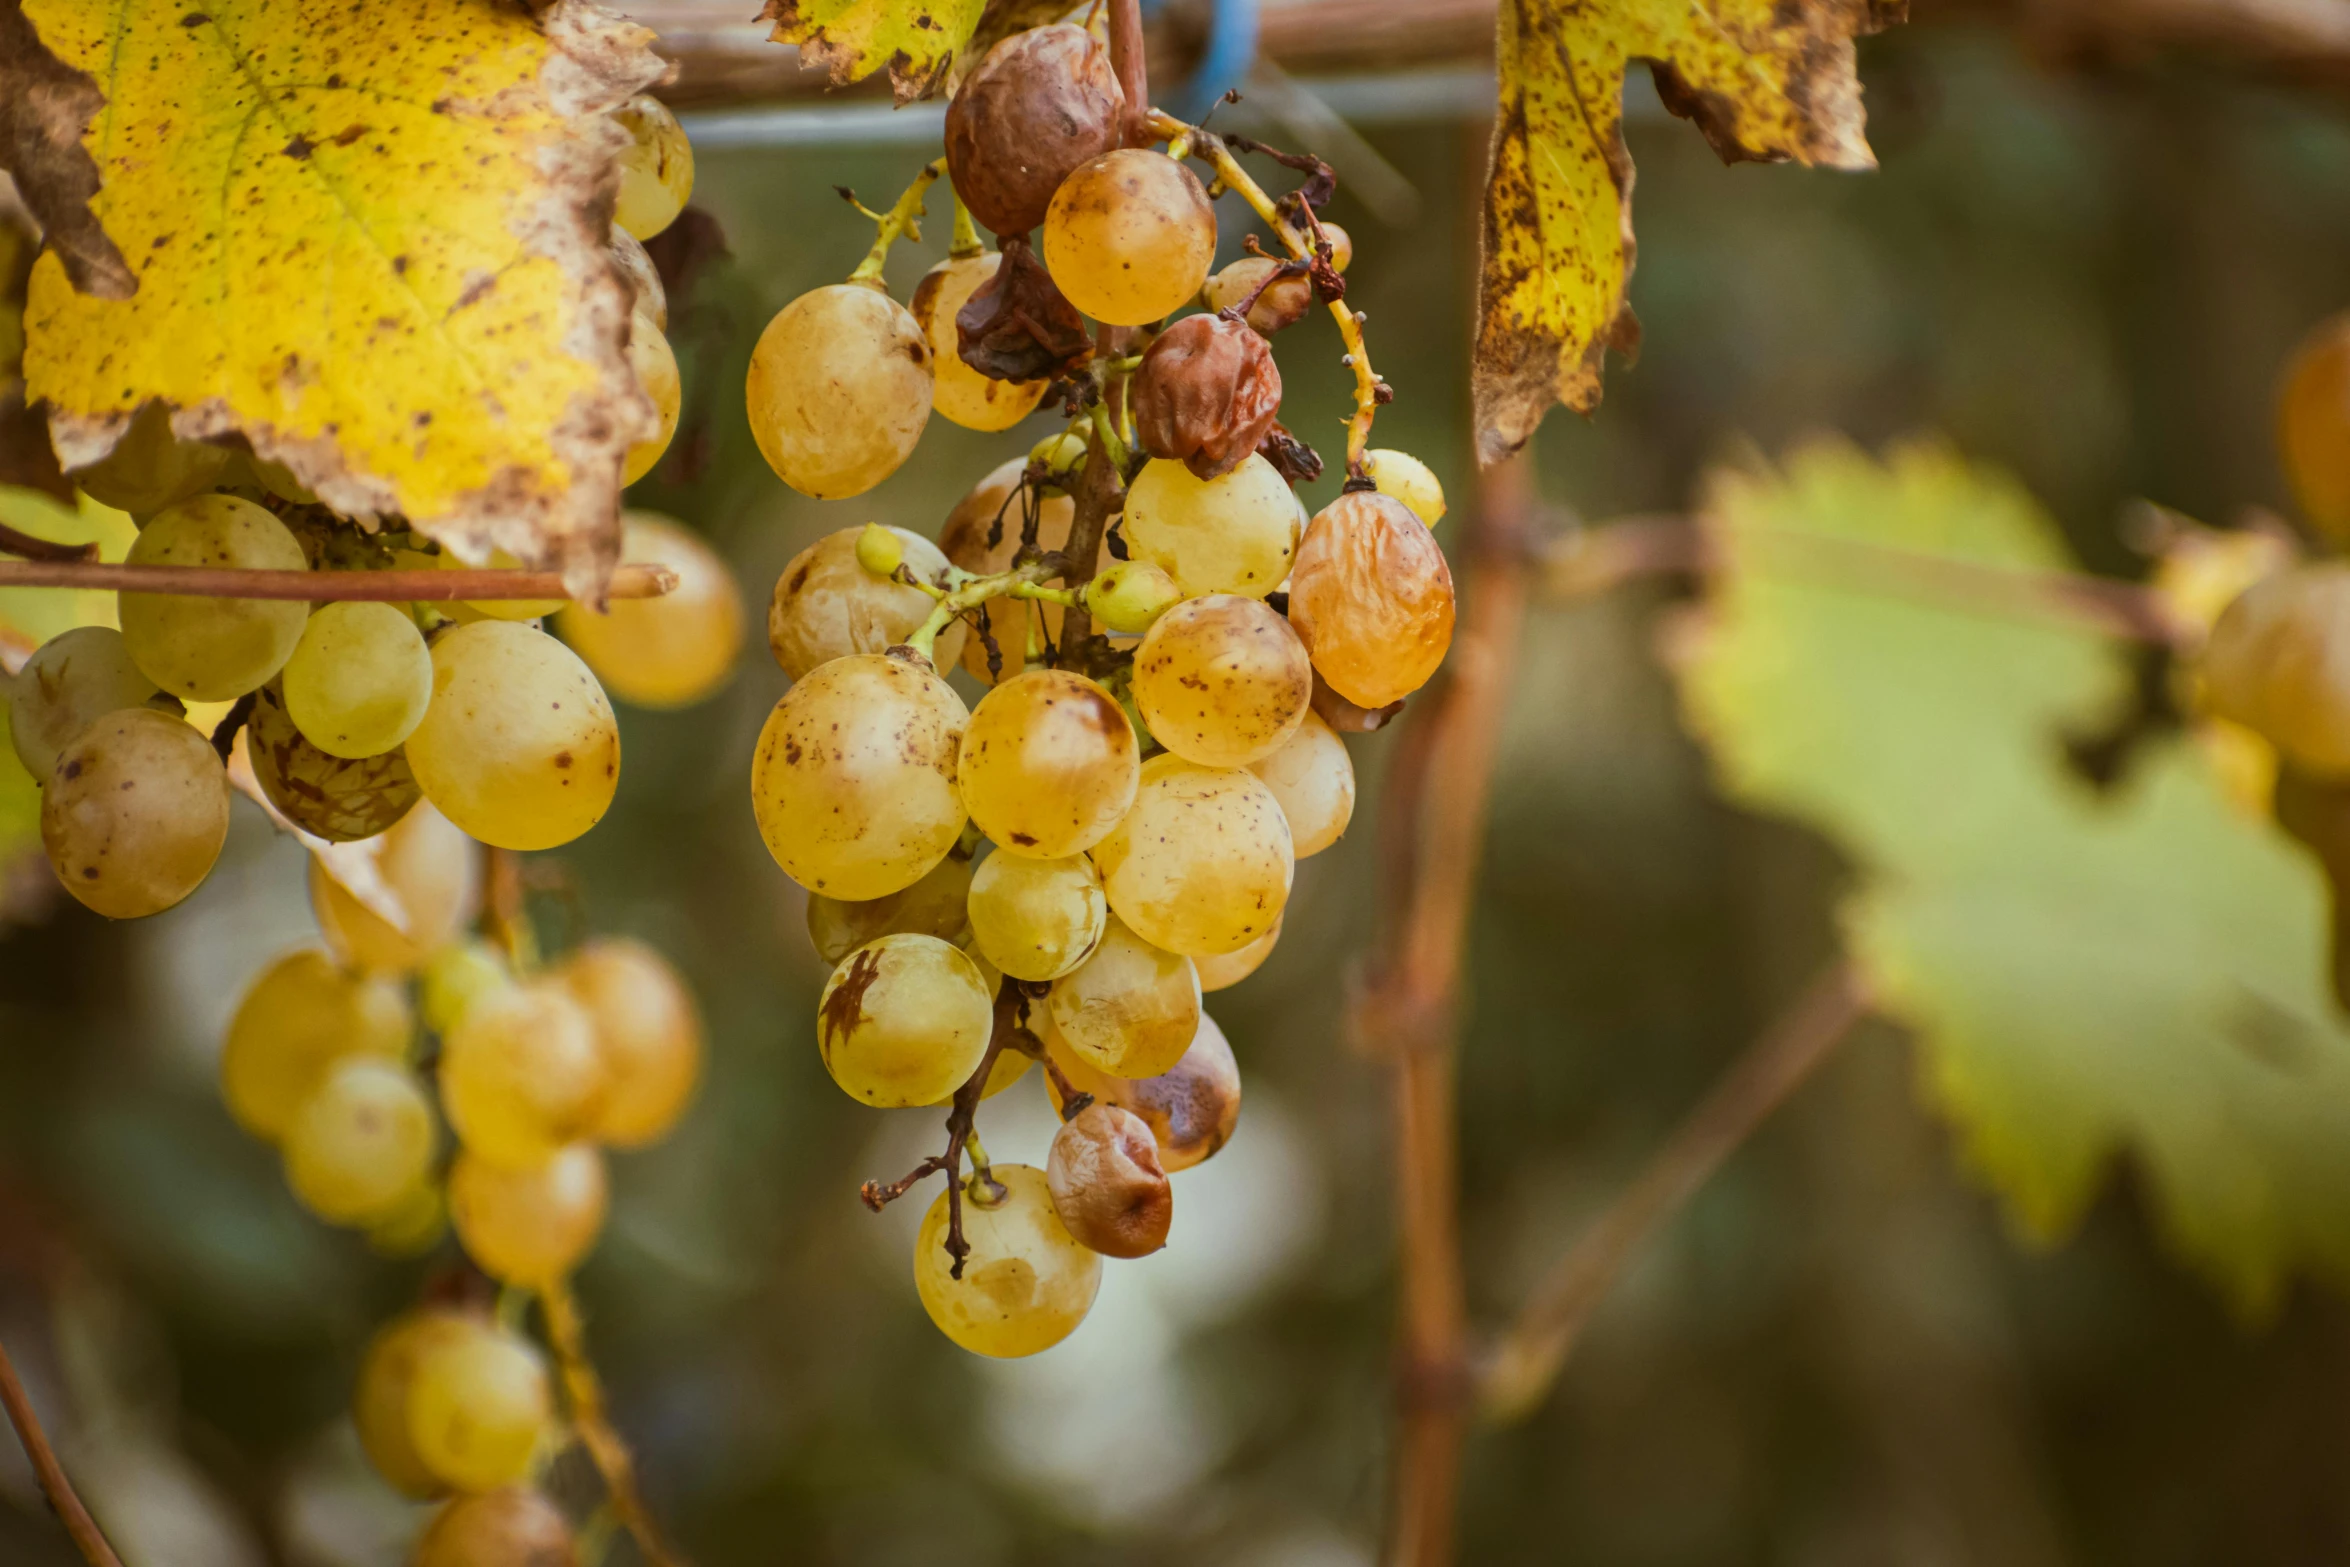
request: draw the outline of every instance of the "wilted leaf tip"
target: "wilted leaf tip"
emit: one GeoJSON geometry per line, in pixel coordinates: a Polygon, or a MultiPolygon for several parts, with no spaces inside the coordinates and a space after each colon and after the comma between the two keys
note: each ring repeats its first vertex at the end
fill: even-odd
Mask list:
{"type": "Polygon", "coordinates": [[[101,185],[98,167],[82,143],[89,125],[106,101],[94,78],[57,58],[34,29],[19,0],[0,0],[0,163],[14,178],[23,200],[43,226],[49,244],[59,256],[75,289],[104,298],[125,299],[136,291],[136,278],[89,208],[101,185]]]}

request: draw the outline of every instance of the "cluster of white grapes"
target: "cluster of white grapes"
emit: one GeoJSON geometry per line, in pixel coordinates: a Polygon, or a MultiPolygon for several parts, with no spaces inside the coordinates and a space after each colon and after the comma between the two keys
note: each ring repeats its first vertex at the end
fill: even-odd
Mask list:
{"type": "Polygon", "coordinates": [[[1280,209],[1295,263],[1252,254],[1211,275],[1218,233],[1207,193],[1177,156],[1125,142],[1125,101],[1098,38],[1061,24],[1008,37],[973,70],[948,112],[945,166],[958,201],[958,243],[903,307],[885,291],[876,252],[850,281],[801,295],[766,327],[748,372],[748,411],[761,451],[794,490],[831,499],[864,493],[906,461],[932,411],[975,430],[1008,430],[1058,385],[1074,423],[981,480],[934,540],[879,524],[833,532],[793,559],[775,586],[770,645],[793,684],[765,723],[751,769],[757,823],[778,864],[808,891],[810,937],[833,970],[817,1012],[821,1057],[843,1090],[875,1107],[951,1105],[949,1151],[895,1186],[866,1188],[876,1206],[936,1170],[949,1178],[922,1225],[913,1264],[919,1298],[952,1341],[984,1355],[1025,1356],[1062,1340],[1091,1308],[1103,1256],[1138,1257],[1163,1245],[1173,1211],[1167,1174],[1211,1156],[1232,1132],[1240,1098],[1232,1052],[1200,999],[1251,974],[1277,941],[1296,861],[1335,842],[1349,823],[1356,783],[1339,724],[1359,730],[1432,676],[1452,635],[1453,583],[1431,529],[1445,503],[1430,470],[1399,451],[1367,453],[1340,498],[1309,518],[1275,457],[1300,451],[1276,422],[1281,387],[1267,339],[1341,293],[1347,238],[1296,198],[1280,209]],[[985,1162],[970,1131],[971,1107],[1019,1079],[1036,1059],[1065,1118],[1044,1169],[985,1162]],[[1026,382],[1001,374],[1045,345],[1025,324],[1080,313],[1108,331],[1026,382]],[[1078,502],[1092,486],[1118,512],[1110,565],[1099,573],[1078,502]],[[958,663],[985,693],[971,706],[945,677],[958,663]],[[1002,237],[996,252],[980,248],[965,211],[1002,237]],[[1027,256],[1025,234],[1041,223],[1043,268],[1027,256]]]}

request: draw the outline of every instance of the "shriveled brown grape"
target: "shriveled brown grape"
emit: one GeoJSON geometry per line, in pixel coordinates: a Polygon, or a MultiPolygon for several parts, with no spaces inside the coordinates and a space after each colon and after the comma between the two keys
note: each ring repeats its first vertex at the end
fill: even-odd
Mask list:
{"type": "Polygon", "coordinates": [[[1062,23],[1017,32],[994,45],[964,81],[947,109],[944,139],[949,178],[977,221],[998,234],[1024,233],[1043,223],[1055,192],[1075,168],[1118,146],[1126,100],[1105,47],[1082,27],[1062,23]]]}
{"type": "Polygon", "coordinates": [[[1313,519],[1298,547],[1290,574],[1290,619],[1309,650],[1315,668],[1339,695],[1364,708],[1380,708],[1419,689],[1440,665],[1451,640],[1455,614],[1454,587],[1448,563],[1429,530],[1403,502],[1371,489],[1344,493],[1313,519]]]}
{"type": "Polygon", "coordinates": [[[249,762],[269,801],[293,824],[329,842],[351,842],[377,836],[404,818],[422,797],[420,789],[399,747],[374,757],[349,759],[333,756],[313,745],[293,724],[277,681],[258,689],[243,737],[249,762]]]}
{"type": "Polygon", "coordinates": [[[937,413],[966,428],[987,432],[1008,430],[1036,408],[1049,382],[1004,380],[980,372],[960,358],[957,317],[974,292],[995,276],[1003,260],[1001,254],[981,253],[942,260],[925,275],[912,296],[910,309],[931,347],[934,360],[933,407],[937,413]]]}
{"type": "MultiPolygon", "coordinates": [[[[1172,1174],[1204,1162],[1228,1142],[1235,1129],[1241,1106],[1241,1082],[1231,1047],[1213,1018],[1201,1013],[1190,1046],[1171,1068],[1156,1076],[1130,1079],[1109,1075],[1055,1033],[1046,1033],[1047,1050],[1072,1088],[1134,1113],[1150,1128],[1159,1148],[1163,1168],[1172,1174]]],[[[1057,1107],[1065,1104],[1057,1081],[1048,1073],[1045,1081],[1057,1107]]]]}
{"type": "Polygon", "coordinates": [[[1263,336],[1242,324],[1214,314],[1185,317],[1156,338],[1145,352],[1131,389],[1132,408],[1140,443],[1155,457],[1182,461],[1199,478],[1212,479],[1232,470],[1256,451],[1273,424],[1282,400],[1282,377],[1263,336]]]}
{"type": "Polygon", "coordinates": [[[1087,1248],[1107,1256],[1133,1259],[1164,1248],[1172,1217],[1172,1193],[1151,1129],[1137,1115],[1099,1100],[1062,1125],[1050,1146],[1046,1177],[1054,1208],[1070,1235],[1087,1248]]]}

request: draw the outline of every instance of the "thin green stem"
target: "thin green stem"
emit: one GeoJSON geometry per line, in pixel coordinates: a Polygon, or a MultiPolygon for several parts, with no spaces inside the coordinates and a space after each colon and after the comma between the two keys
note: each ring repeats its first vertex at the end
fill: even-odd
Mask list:
{"type": "Polygon", "coordinates": [[[953,209],[953,224],[950,243],[950,257],[960,259],[982,253],[985,247],[968,208],[958,193],[950,186],[953,209]]]}
{"type": "Polygon", "coordinates": [[[1001,573],[983,576],[964,575],[953,587],[937,592],[938,602],[928,618],[903,644],[935,663],[934,641],[958,616],[993,599],[1007,597],[1055,603],[1067,608],[1083,608],[1082,590],[1045,586],[1045,579],[1058,573],[1058,566],[1048,559],[1031,561],[1001,573]]]}
{"type": "Polygon", "coordinates": [[[920,238],[919,225],[929,187],[945,173],[943,156],[926,164],[907,189],[887,212],[877,217],[878,236],[866,256],[847,281],[880,286],[882,272],[891,248],[900,237],[920,238]]]}
{"type": "Polygon", "coordinates": [[[1095,441],[1101,445],[1120,475],[1126,474],[1129,457],[1129,449],[1109,413],[1106,390],[1104,398],[1095,404],[1091,412],[1095,441]]]}

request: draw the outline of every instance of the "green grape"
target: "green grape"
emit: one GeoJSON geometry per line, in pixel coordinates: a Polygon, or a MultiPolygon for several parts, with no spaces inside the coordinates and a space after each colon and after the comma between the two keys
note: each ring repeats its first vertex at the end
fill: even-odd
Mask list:
{"type": "Polygon", "coordinates": [[[409,1406],[419,1364],[433,1348],[461,1341],[484,1328],[481,1317],[446,1306],[414,1310],[392,1320],[375,1334],[363,1357],[353,1401],[354,1420],[363,1449],[380,1474],[398,1490],[414,1499],[428,1497],[444,1489],[443,1481],[426,1466],[409,1434],[409,1406]]]}
{"type": "Polygon", "coordinates": [[[1278,800],[1264,782],[1245,770],[1204,767],[1164,753],[1144,763],[1133,809],[1092,851],[1113,912],[1149,942],[1186,955],[1205,956],[1237,951],[1273,928],[1285,907],[1294,871],[1292,840],[1278,800]]]}
{"type": "Polygon", "coordinates": [[[1131,635],[1145,634],[1162,615],[1182,601],[1182,590],[1165,570],[1146,561],[1127,561],[1103,570],[1086,589],[1087,608],[1110,632],[1131,635]]]}
{"type": "Polygon", "coordinates": [[[885,934],[922,933],[962,946],[969,929],[967,900],[973,876],[973,859],[957,847],[909,888],[871,900],[852,902],[811,894],[807,901],[806,924],[813,946],[826,964],[835,966],[855,949],[885,934]]]}
{"type": "Polygon", "coordinates": [[[932,411],[933,356],[918,321],[877,284],[843,283],[820,287],[795,299],[772,319],[754,347],[746,381],[747,410],[755,440],[770,466],[792,488],[816,499],[842,499],[866,492],[894,472],[912,452],[932,411]]]}
{"type": "Polygon", "coordinates": [[[1358,706],[1373,710],[1410,695],[1432,676],[1449,647],[1455,619],[1455,593],[1447,561],[1425,524],[1403,502],[1376,491],[1352,491],[1343,493],[1312,520],[1297,549],[1291,574],[1289,616],[1323,678],[1336,693],[1358,706]]]}
{"type": "MultiPolygon", "coordinates": [[[[949,562],[979,576],[1007,571],[1023,543],[1023,502],[1013,495],[1027,466],[1023,459],[1013,457],[994,469],[957,503],[940,532],[939,548],[949,562]]],[[[1045,636],[1058,640],[1064,610],[1058,605],[999,599],[976,608],[969,618],[996,643],[1002,678],[1019,675],[1025,667],[1031,615],[1041,616],[1045,636]]],[[[1030,500],[1036,507],[1038,548],[1048,551],[1065,548],[1074,517],[1074,503],[1067,494],[1054,490],[1030,500]]],[[[994,684],[998,676],[989,670],[985,640],[975,632],[960,643],[963,668],[984,683],[994,684]]],[[[944,634],[938,642],[940,668],[949,668],[953,660],[944,634]]],[[[952,632],[963,635],[960,622],[952,632]]]]}
{"type": "Polygon", "coordinates": [[[1185,600],[1158,618],[1142,641],[1133,664],[1133,693],[1149,731],[1165,748],[1188,760],[1215,767],[1241,767],[1274,753],[1297,731],[1309,712],[1314,673],[1304,646],[1285,619],[1260,600],[1233,594],[1216,594],[1185,600]]]}
{"type": "MultiPolygon", "coordinates": [[[[134,661],[158,686],[185,700],[216,702],[237,698],[275,676],[293,652],[309,615],[307,605],[298,601],[223,598],[127,592],[118,595],[122,632],[134,661]]],[[[305,570],[308,564],[301,546],[278,519],[258,505],[231,495],[209,494],[178,503],[157,515],[140,533],[126,556],[130,565],[305,570]]]]}
{"type": "Polygon", "coordinates": [[[449,1033],[474,1003],[513,984],[513,976],[504,960],[487,942],[477,939],[450,940],[433,953],[420,970],[419,1011],[427,1027],[440,1036],[449,1033]]]}
{"type": "Polygon", "coordinates": [[[1046,1007],[1056,1035],[1072,1051],[1099,1070],[1117,1077],[1149,1077],[1167,1070],[1177,1062],[1196,1035],[1201,1014],[1199,979],[1190,959],[1149,944],[1112,913],[1090,958],[1054,985],[1046,1007]]]}
{"type": "Polygon", "coordinates": [[[414,1192],[428,1181],[437,1138],[431,1107],[421,1084],[406,1068],[393,1061],[357,1055],[334,1066],[319,1087],[295,1113],[286,1132],[283,1151],[286,1177],[297,1199],[320,1217],[336,1224],[366,1226],[399,1211],[414,1192]]]}
{"type": "Polygon", "coordinates": [[[0,692],[6,695],[11,739],[17,756],[36,782],[45,786],[53,776],[59,754],[94,721],[116,711],[153,705],[160,711],[175,711],[179,704],[137,668],[119,631],[104,626],[81,626],[52,638],[32,653],[13,679],[0,674],[0,692]]]}
{"type": "Polygon", "coordinates": [[[307,876],[313,913],[328,947],[348,966],[371,974],[402,975],[414,972],[453,937],[474,911],[478,896],[480,867],[474,844],[427,802],[421,802],[383,835],[375,861],[376,876],[406,922],[400,927],[366,904],[327,872],[325,862],[314,856],[307,876]]]}
{"type": "Polygon", "coordinates": [[[674,352],[661,328],[647,314],[634,313],[627,347],[632,375],[653,406],[657,421],[657,433],[632,444],[625,455],[622,476],[622,485],[633,485],[652,471],[672,442],[682,413],[682,378],[674,352]]]}
{"type": "Polygon", "coordinates": [[[490,1277],[515,1288],[543,1288],[567,1278],[592,1249],[603,1227],[609,1199],[603,1157],[592,1144],[572,1143],[533,1167],[518,1169],[501,1166],[467,1151],[456,1157],[449,1175],[448,1198],[454,1229],[468,1256],[490,1277]]]}
{"type": "Polygon", "coordinates": [[[444,1040],[439,1081],[444,1110],[468,1153],[521,1170],[541,1164],[585,1132],[607,1083],[607,1073],[590,1018],[566,988],[551,981],[529,981],[482,997],[466,1010],[444,1040]]]}
{"type": "Polygon", "coordinates": [[[913,885],[957,844],[966,817],[954,780],[955,757],[969,716],[960,698],[924,661],[879,654],[860,654],[833,660],[793,685],[769,716],[754,754],[752,792],[756,818],[765,844],[786,873],[811,891],[847,900],[875,899],[913,885]]]}
{"type": "Polygon", "coordinates": [[[1273,929],[1236,952],[1193,959],[1203,992],[1210,993],[1230,988],[1254,973],[1270,955],[1279,939],[1283,922],[1277,920],[1273,929]]]}
{"type": "Polygon", "coordinates": [[[629,134],[630,144],[619,159],[619,187],[614,221],[638,241],[648,240],[669,227],[690,200],[694,183],[694,158],[689,139],[676,117],[665,104],[648,95],[639,95],[614,113],[614,120],[629,134]]]}
{"type": "Polygon", "coordinates": [[[678,578],[674,591],[655,599],[613,600],[603,613],[577,603],[559,610],[555,626],[612,695],[635,706],[662,709],[690,706],[714,694],[730,677],[743,640],[743,611],[739,586],[726,562],[694,532],[669,519],[647,511],[623,513],[622,562],[667,566],[678,578]]]}
{"type": "Polygon", "coordinates": [[[230,1023],[220,1063],[221,1090],[231,1114],[248,1132],[273,1144],[285,1138],[299,1114],[338,1065],[353,1058],[395,1063],[405,1052],[413,1034],[413,1019],[402,989],[394,983],[344,971],[323,950],[303,949],[276,960],[247,990],[230,1023]]]}
{"type": "Polygon", "coordinates": [[[2328,563],[2286,568],[2253,584],[2219,616],[2203,649],[2201,664],[2206,701],[2213,711],[2259,732],[2304,769],[2323,778],[2350,775],[2350,566],[2328,563]]]}
{"type": "MultiPolygon", "coordinates": [[[[768,617],[769,643],[777,663],[796,681],[835,659],[861,653],[879,654],[903,641],[928,618],[937,601],[920,589],[870,573],[859,561],[857,552],[863,529],[849,527],[824,536],[795,556],[777,580],[768,617]]],[[[949,561],[933,543],[908,530],[889,530],[902,546],[904,567],[923,582],[944,583],[949,561]]],[[[942,633],[934,645],[939,669],[950,668],[962,634],[959,624],[942,633]]]]}
{"type": "Polygon", "coordinates": [[[1029,1165],[995,1164],[990,1172],[1005,1194],[991,1203],[977,1200],[988,1193],[983,1183],[970,1183],[961,1206],[963,1234],[971,1249],[958,1279],[952,1276],[953,1260],[945,1250],[950,1198],[943,1190],[927,1212],[916,1241],[913,1262],[917,1291],[931,1319],[949,1339],[968,1351],[996,1358],[1017,1358],[1048,1349],[1068,1336],[1089,1312],[1099,1286],[1102,1258],[1073,1239],[1054,1210],[1045,1174],[1029,1165]]]}
{"type": "Polygon", "coordinates": [[[2319,322],[2303,339],[2287,369],[2278,393],[2278,434],[2284,468],[2310,524],[2323,537],[2337,544],[2350,538],[2350,313],[2319,322]]]}
{"type": "Polygon", "coordinates": [[[555,1433],[547,1367],[538,1352],[523,1338],[484,1322],[468,1320],[461,1331],[429,1339],[415,1356],[407,1407],[409,1439],[422,1467],[444,1484],[464,1492],[485,1492],[516,1482],[526,1475],[541,1444],[555,1433]]]}
{"type": "Polygon", "coordinates": [[[319,504],[320,497],[297,478],[290,467],[279,462],[254,456],[247,459],[249,470],[261,487],[279,500],[306,506],[319,504]]]}
{"type": "Polygon", "coordinates": [[[644,943],[624,938],[604,938],[585,943],[557,968],[554,977],[569,990],[590,1017],[607,1083],[584,1134],[596,1141],[623,1148],[641,1148],[667,1135],[684,1113],[700,1080],[703,1052],[702,1023],[691,992],[665,958],[644,943]]]}
{"type": "Polygon", "coordinates": [[[1097,1101],[1063,1123],[1051,1144],[1046,1172],[1053,1207],[1070,1234],[1088,1249],[1107,1256],[1132,1259],[1163,1249],[1172,1217],[1172,1193],[1151,1129],[1140,1118],[1117,1106],[1097,1101]]]}
{"type": "Polygon", "coordinates": [[[666,289],[656,265],[641,241],[616,224],[612,229],[610,249],[629,287],[632,313],[643,315],[665,334],[669,321],[666,289]]]}
{"type": "Polygon", "coordinates": [[[927,273],[912,295],[911,312],[924,333],[934,362],[933,407],[938,414],[965,428],[987,432],[1006,431],[1033,411],[1043,398],[1047,381],[1010,382],[986,376],[961,360],[956,317],[973,293],[995,276],[1002,259],[999,254],[982,252],[940,261],[927,273]]]}
{"type": "Polygon", "coordinates": [[[1139,770],[1134,730],[1114,698],[1095,681],[1063,670],[1034,670],[1004,681],[982,699],[964,736],[956,771],[963,799],[979,829],[1005,851],[1030,858],[1055,859],[1089,850],[1115,827],[1133,801],[1139,770]]]}
{"type": "Polygon", "coordinates": [[[854,1098],[885,1109],[933,1104],[951,1095],[978,1068],[992,1034],[994,1001],[975,962],[959,949],[937,938],[913,933],[883,936],[855,951],[835,969],[823,992],[818,1011],[818,1039],[825,1064],[836,1082],[854,1098]]]}
{"type": "Polygon", "coordinates": [[[970,926],[977,944],[995,966],[1015,978],[1042,982],[1060,978],[1085,960],[1101,937],[1108,909],[1098,874],[1082,854],[1044,861],[999,853],[982,862],[972,881],[969,899],[970,926]]]}
{"type": "MultiPolygon", "coordinates": [[[[1048,479],[1054,483],[1065,485],[1081,467],[1090,451],[1090,441],[1084,427],[1073,425],[1040,440],[1031,448],[1027,461],[1041,465],[1048,479]]],[[[1015,459],[996,472],[1016,471],[1022,465],[1015,459]]]]}
{"type": "Polygon", "coordinates": [[[299,829],[334,843],[357,841],[381,835],[416,810],[422,797],[403,751],[396,747],[380,755],[354,759],[335,757],[313,745],[299,730],[288,711],[280,684],[274,681],[259,688],[240,739],[248,763],[271,805],[299,829]]]}
{"type": "Polygon", "coordinates": [[[207,877],[225,842],[229,819],[229,789],[225,771],[208,738],[180,718],[142,707],[113,712],[89,724],[59,756],[54,774],[42,792],[40,821],[43,844],[60,882],[82,904],[112,919],[136,918],[166,910],[187,897],[207,877]]]}
{"type": "Polygon", "coordinates": [[[558,640],[527,626],[486,620],[447,630],[433,642],[434,694],[427,713],[406,744],[407,759],[425,796],[466,835],[498,847],[522,850],[549,849],[574,840],[601,820],[616,791],[621,740],[609,701],[585,664],[558,640]]]}
{"type": "MultiPolygon", "coordinates": [[[[1236,1127],[1241,1103],[1241,1083],[1232,1051],[1218,1024],[1203,1012],[1191,1045],[1170,1069],[1154,1077],[1125,1079],[1101,1071],[1057,1036],[1048,1037],[1047,1048],[1070,1088],[1131,1112],[1149,1126],[1157,1143],[1163,1168],[1172,1174],[1204,1162],[1228,1142],[1236,1127]]],[[[1046,1086],[1057,1111],[1066,1109],[1057,1079],[1047,1073],[1046,1086]]]]}
{"type": "Polygon", "coordinates": [[[1365,454],[1364,469],[1381,493],[1403,502],[1423,524],[1432,529],[1446,514],[1447,505],[1440,481],[1427,465],[1409,454],[1394,449],[1372,449],[1365,454]]]}
{"type": "Polygon", "coordinates": [[[1044,225],[1042,256],[1057,287],[1082,313],[1113,326],[1142,326],[1162,319],[1199,294],[1214,260],[1217,233],[1214,210],[1195,175],[1155,149],[1126,148],[1109,152],[1076,168],[1054,193],[1044,225]]]}
{"type": "Polygon", "coordinates": [[[142,406],[109,454],[96,463],[68,475],[79,488],[98,502],[143,519],[219,484],[233,455],[226,448],[177,440],[171,433],[166,405],[155,400],[142,406]]]}
{"type": "Polygon", "coordinates": [[[1299,528],[1299,506],[1285,481],[1265,458],[1252,454],[1230,472],[1208,481],[1197,478],[1179,461],[1155,458],[1146,463],[1128,492],[1121,529],[1134,558],[1156,565],[1173,577],[1186,595],[1229,593],[1261,598],[1278,587],[1289,574],[1299,528]]]}
{"type": "Polygon", "coordinates": [[[1355,783],[1351,760],[1343,740],[1318,714],[1308,713],[1302,725],[1275,751],[1249,764],[1249,769],[1273,792],[1290,830],[1294,857],[1301,860],[1330,846],[1342,836],[1351,819],[1355,798],[1355,783]]]}
{"type": "MultiPolygon", "coordinates": [[[[556,612],[568,601],[560,598],[548,599],[496,599],[465,601],[443,606],[458,620],[489,619],[517,622],[535,621],[556,612]]],[[[476,569],[452,550],[444,548],[437,554],[425,558],[437,569],[458,572],[476,569]]],[[[492,549],[487,561],[487,569],[510,571],[525,569],[526,563],[518,556],[504,549],[492,549]]]]}
{"type": "Polygon", "coordinates": [[[392,604],[375,602],[327,603],[311,615],[280,677],[284,704],[296,727],[314,746],[332,756],[351,759],[375,757],[398,747],[422,718],[433,694],[432,659],[413,618],[392,604]]]}
{"type": "Polygon", "coordinates": [[[416,1545],[411,1567],[577,1567],[577,1544],[565,1515],[544,1494],[519,1486],[509,1486],[482,1494],[461,1496],[450,1500],[433,1519],[416,1545]]]}

